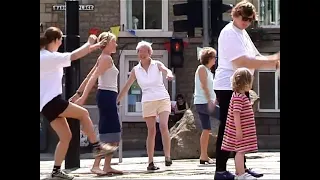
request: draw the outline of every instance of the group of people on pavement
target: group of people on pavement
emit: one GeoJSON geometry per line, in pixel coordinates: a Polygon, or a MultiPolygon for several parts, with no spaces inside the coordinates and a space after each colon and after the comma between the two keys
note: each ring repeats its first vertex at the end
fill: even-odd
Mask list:
{"type": "MultiPolygon", "coordinates": [[[[119,71],[113,60],[112,55],[117,50],[117,37],[109,32],[103,32],[98,36],[90,35],[86,43],[72,52],[57,52],[62,42],[63,31],[56,27],[49,27],[40,38],[40,111],[50,124],[59,137],[54,159],[54,166],[51,174],[52,178],[71,179],[75,178],[62,171],[61,166],[67,152],[72,135],[66,118],[78,119],[93,148],[94,162],[91,172],[98,175],[122,174],[124,173],[111,167],[112,153],[117,150],[121,137],[121,124],[119,119],[117,106],[127,94],[132,84],[137,81],[142,91],[142,116],[146,123],[148,130],[146,145],[148,157],[148,163],[147,170],[156,170],[160,169],[153,161],[156,130],[156,119],[158,118],[163,143],[164,159],[165,166],[172,166],[172,161],[170,155],[171,144],[168,127],[168,120],[172,108],[169,94],[163,82],[163,75],[168,80],[172,80],[174,76],[171,70],[166,67],[162,62],[151,58],[153,52],[152,43],[144,41],[139,42],[136,47],[137,55],[140,61],[131,71],[128,80],[118,94],[118,77],[119,71]],[[94,66],[83,81],[74,95],[68,100],[62,99],[62,86],[63,68],[70,66],[72,61],[77,60],[98,49],[102,50],[94,66]],[[96,135],[88,111],[83,107],[93,87],[98,80],[98,87],[96,100],[99,111],[99,139],[96,135]],[[101,159],[104,158],[104,167],[100,168],[101,159]]],[[[255,7],[249,2],[241,1],[233,9],[231,14],[233,21],[224,27],[218,39],[218,45],[219,59],[215,49],[208,47],[203,48],[199,57],[200,64],[195,73],[194,103],[202,125],[202,133],[200,139],[200,164],[212,164],[213,160],[209,158],[207,152],[209,136],[211,129],[210,117],[218,111],[220,123],[216,149],[216,165],[215,180],[242,179],[255,179],[264,175],[245,167],[245,153],[257,151],[257,141],[254,117],[248,93],[252,86],[254,70],[264,68],[280,69],[280,53],[270,56],[262,56],[256,48],[245,30],[256,17],[255,7]],[[231,152],[235,152],[236,175],[227,171],[226,164],[231,152]],[[210,70],[218,57],[219,63],[214,75],[210,70]]]]}

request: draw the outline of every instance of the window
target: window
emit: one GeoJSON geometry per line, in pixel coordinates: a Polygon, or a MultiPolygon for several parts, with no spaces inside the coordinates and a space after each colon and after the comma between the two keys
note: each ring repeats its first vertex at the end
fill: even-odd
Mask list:
{"type": "Polygon", "coordinates": [[[271,27],[280,26],[280,0],[259,0],[259,8],[258,6],[259,18],[258,16],[259,24],[263,27],[271,27]]]}
{"type": "Polygon", "coordinates": [[[260,97],[259,106],[259,111],[262,112],[280,112],[280,79],[278,75],[275,71],[276,70],[265,70],[261,71],[262,70],[258,71],[258,93],[260,97]]]}
{"type": "MultiPolygon", "coordinates": [[[[134,30],[136,35],[142,37],[171,37],[173,33],[163,33],[168,31],[168,0],[121,0],[120,3],[121,22],[121,26],[124,27],[124,31],[129,30],[134,30]]],[[[123,36],[127,33],[121,32],[120,31],[119,37],[123,36]]]]}
{"type": "Polygon", "coordinates": [[[127,1],[127,25],[128,29],[162,29],[162,0],[154,0],[150,1],[144,0],[130,0],[132,1],[127,1]]]}
{"type": "MultiPolygon", "coordinates": [[[[142,95],[142,91],[137,82],[137,79],[131,86],[128,92],[127,101],[126,113],[129,115],[141,115],[142,110],[141,108],[142,104],[141,103],[142,95]]],[[[127,73],[128,71],[127,79],[129,78],[131,70],[132,70],[134,66],[136,66],[139,62],[139,60],[135,59],[137,60],[128,60],[128,68],[127,73]]]]}

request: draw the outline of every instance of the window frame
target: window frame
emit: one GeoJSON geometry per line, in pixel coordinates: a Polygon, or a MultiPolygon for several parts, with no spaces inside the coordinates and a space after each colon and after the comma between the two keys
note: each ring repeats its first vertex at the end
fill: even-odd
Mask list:
{"type": "Polygon", "coordinates": [[[274,98],[275,108],[273,109],[261,109],[260,106],[260,102],[262,101],[259,101],[258,106],[258,111],[261,112],[280,112],[278,101],[279,94],[278,87],[279,86],[278,79],[279,78],[276,72],[276,70],[259,70],[258,73],[257,84],[258,94],[260,97],[260,73],[264,73],[269,72],[274,73],[275,83],[275,90],[274,88],[275,94],[275,100],[274,98]]]}
{"type": "MultiPolygon", "coordinates": [[[[135,30],[135,36],[138,37],[172,37],[173,32],[169,31],[168,32],[169,26],[169,1],[167,0],[162,0],[162,29],[139,29],[135,30]]],[[[133,35],[126,31],[128,30],[127,27],[127,1],[129,0],[121,0],[120,3],[120,20],[121,28],[123,24],[124,26],[124,30],[119,32],[119,37],[134,37],[133,35]]]]}
{"type": "MultiPolygon", "coordinates": [[[[277,19],[275,20],[280,19],[280,12],[278,10],[280,6],[280,0],[273,0],[275,4],[276,5],[271,8],[275,11],[275,19],[277,19]]],[[[280,26],[279,21],[277,21],[273,22],[276,24],[260,25],[260,27],[267,28],[280,28],[280,26]]],[[[261,20],[260,22],[261,16],[261,5],[260,7],[261,1],[265,1],[263,0],[258,0],[258,12],[259,16],[258,18],[259,24],[261,24],[261,20]]]]}

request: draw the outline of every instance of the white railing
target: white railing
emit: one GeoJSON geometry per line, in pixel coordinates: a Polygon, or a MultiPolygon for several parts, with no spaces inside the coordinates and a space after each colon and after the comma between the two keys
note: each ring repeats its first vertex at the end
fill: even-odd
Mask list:
{"type": "MultiPolygon", "coordinates": [[[[121,134],[121,140],[120,138],[118,153],[119,163],[122,163],[123,159],[123,144],[122,137],[123,137],[121,134]]],[[[122,122],[121,109],[122,105],[118,105],[118,111],[119,119],[121,127],[121,133],[123,133],[122,122]]]]}

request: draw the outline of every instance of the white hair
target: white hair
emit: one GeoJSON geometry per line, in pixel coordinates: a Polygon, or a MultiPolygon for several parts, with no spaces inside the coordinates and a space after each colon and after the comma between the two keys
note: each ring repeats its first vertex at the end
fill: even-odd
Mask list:
{"type": "Polygon", "coordinates": [[[153,51],[152,47],[152,43],[145,41],[141,41],[137,44],[136,48],[137,54],[138,52],[138,50],[143,47],[147,47],[150,52],[151,55],[153,51]]]}

